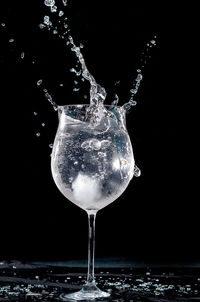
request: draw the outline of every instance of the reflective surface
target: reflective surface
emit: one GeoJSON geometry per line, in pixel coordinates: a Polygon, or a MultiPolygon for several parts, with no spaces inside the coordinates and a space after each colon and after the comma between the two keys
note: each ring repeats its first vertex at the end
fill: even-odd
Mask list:
{"type": "MultiPolygon", "coordinates": [[[[117,268],[117,261],[114,268],[100,268],[96,269],[96,280],[103,290],[109,290],[111,296],[108,298],[100,298],[95,301],[132,302],[141,302],[150,301],[158,302],[191,301],[195,302],[200,301],[200,266],[176,267],[140,267],[134,266],[127,268],[117,268]]],[[[27,264],[23,264],[19,262],[12,262],[10,263],[1,261],[0,264],[0,301],[60,301],[59,297],[61,292],[69,293],[81,289],[85,281],[85,268],[74,268],[59,266],[47,266],[44,262],[39,265],[27,264]]]]}

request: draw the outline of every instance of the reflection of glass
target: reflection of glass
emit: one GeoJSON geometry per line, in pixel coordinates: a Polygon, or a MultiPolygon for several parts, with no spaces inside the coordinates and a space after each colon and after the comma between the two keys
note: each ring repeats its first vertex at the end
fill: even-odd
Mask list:
{"type": "Polygon", "coordinates": [[[59,124],[53,147],[51,165],[53,177],[56,184],[65,197],[86,211],[88,215],[89,223],[88,260],[88,268],[87,281],[83,288],[78,292],[70,294],[64,294],[60,297],[64,300],[72,299],[77,300],[93,299],[99,297],[108,297],[109,294],[100,290],[96,285],[94,277],[94,260],[95,226],[95,219],[97,211],[103,208],[114,201],[121,195],[128,185],[134,173],[134,159],[130,139],[126,128],[125,113],[124,109],[120,107],[112,106],[99,107],[91,109],[88,105],[69,105],[65,106],[59,106],[58,110],[59,114],[59,124]]]}

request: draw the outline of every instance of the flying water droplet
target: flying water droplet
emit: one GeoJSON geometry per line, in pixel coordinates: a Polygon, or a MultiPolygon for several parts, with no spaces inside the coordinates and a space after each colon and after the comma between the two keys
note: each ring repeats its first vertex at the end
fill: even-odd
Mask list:
{"type": "Polygon", "coordinates": [[[21,54],[21,59],[24,59],[25,53],[23,51],[21,54]]]}
{"type": "Polygon", "coordinates": [[[4,27],[5,27],[5,23],[1,23],[1,26],[4,27]]]}
{"type": "Polygon", "coordinates": [[[49,7],[54,6],[55,2],[55,0],[45,0],[44,3],[45,5],[49,7]]]}
{"type": "Polygon", "coordinates": [[[44,21],[42,22],[48,26],[51,26],[52,25],[52,21],[51,23],[49,16],[44,16],[44,21]]]}
{"type": "Polygon", "coordinates": [[[43,80],[41,79],[37,81],[37,86],[40,86],[42,84],[43,80]]]}
{"type": "Polygon", "coordinates": [[[119,102],[119,98],[117,94],[115,94],[115,98],[111,104],[115,106],[117,106],[118,102],[119,102]]]}
{"type": "Polygon", "coordinates": [[[141,171],[135,164],[134,169],[134,176],[136,177],[140,177],[141,175],[141,171]]]}
{"type": "Polygon", "coordinates": [[[59,17],[63,16],[64,14],[64,12],[63,11],[59,11],[59,17]]]}
{"type": "Polygon", "coordinates": [[[57,10],[57,6],[53,5],[55,6],[51,6],[51,12],[56,12],[57,10]]]}
{"type": "Polygon", "coordinates": [[[67,0],[62,0],[64,6],[67,6],[67,0]]]}
{"type": "Polygon", "coordinates": [[[37,137],[40,137],[40,133],[38,131],[36,134],[37,137]]]}
{"type": "Polygon", "coordinates": [[[12,37],[10,40],[9,38],[9,42],[12,43],[15,41],[12,37]]]}

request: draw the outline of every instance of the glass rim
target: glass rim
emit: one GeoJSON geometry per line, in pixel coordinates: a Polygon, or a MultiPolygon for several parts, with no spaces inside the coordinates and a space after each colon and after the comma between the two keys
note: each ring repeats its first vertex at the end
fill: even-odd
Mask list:
{"type": "MultiPolygon", "coordinates": [[[[78,107],[79,106],[90,106],[90,104],[68,104],[66,105],[58,105],[58,108],[62,108],[72,106],[78,107]]],[[[124,106],[110,105],[102,105],[105,107],[113,107],[123,109],[124,111],[126,110],[122,107],[124,106]]]]}

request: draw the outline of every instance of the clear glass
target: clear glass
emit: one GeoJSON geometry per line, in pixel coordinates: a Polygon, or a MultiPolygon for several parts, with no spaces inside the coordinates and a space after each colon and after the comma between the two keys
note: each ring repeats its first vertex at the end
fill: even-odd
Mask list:
{"type": "Polygon", "coordinates": [[[126,127],[126,112],[122,107],[112,106],[104,106],[99,111],[93,110],[87,105],[67,105],[58,107],[59,120],[59,124],[53,147],[51,162],[52,175],[58,188],[66,198],[87,212],[89,221],[88,242],[88,271],[86,285],[78,292],[70,294],[62,294],[61,299],[65,301],[72,300],[88,300],[103,297],[107,297],[111,294],[102,291],[96,286],[94,275],[94,257],[95,235],[95,219],[97,211],[103,208],[114,201],[121,195],[128,185],[134,174],[135,163],[130,139],[126,127]]]}

